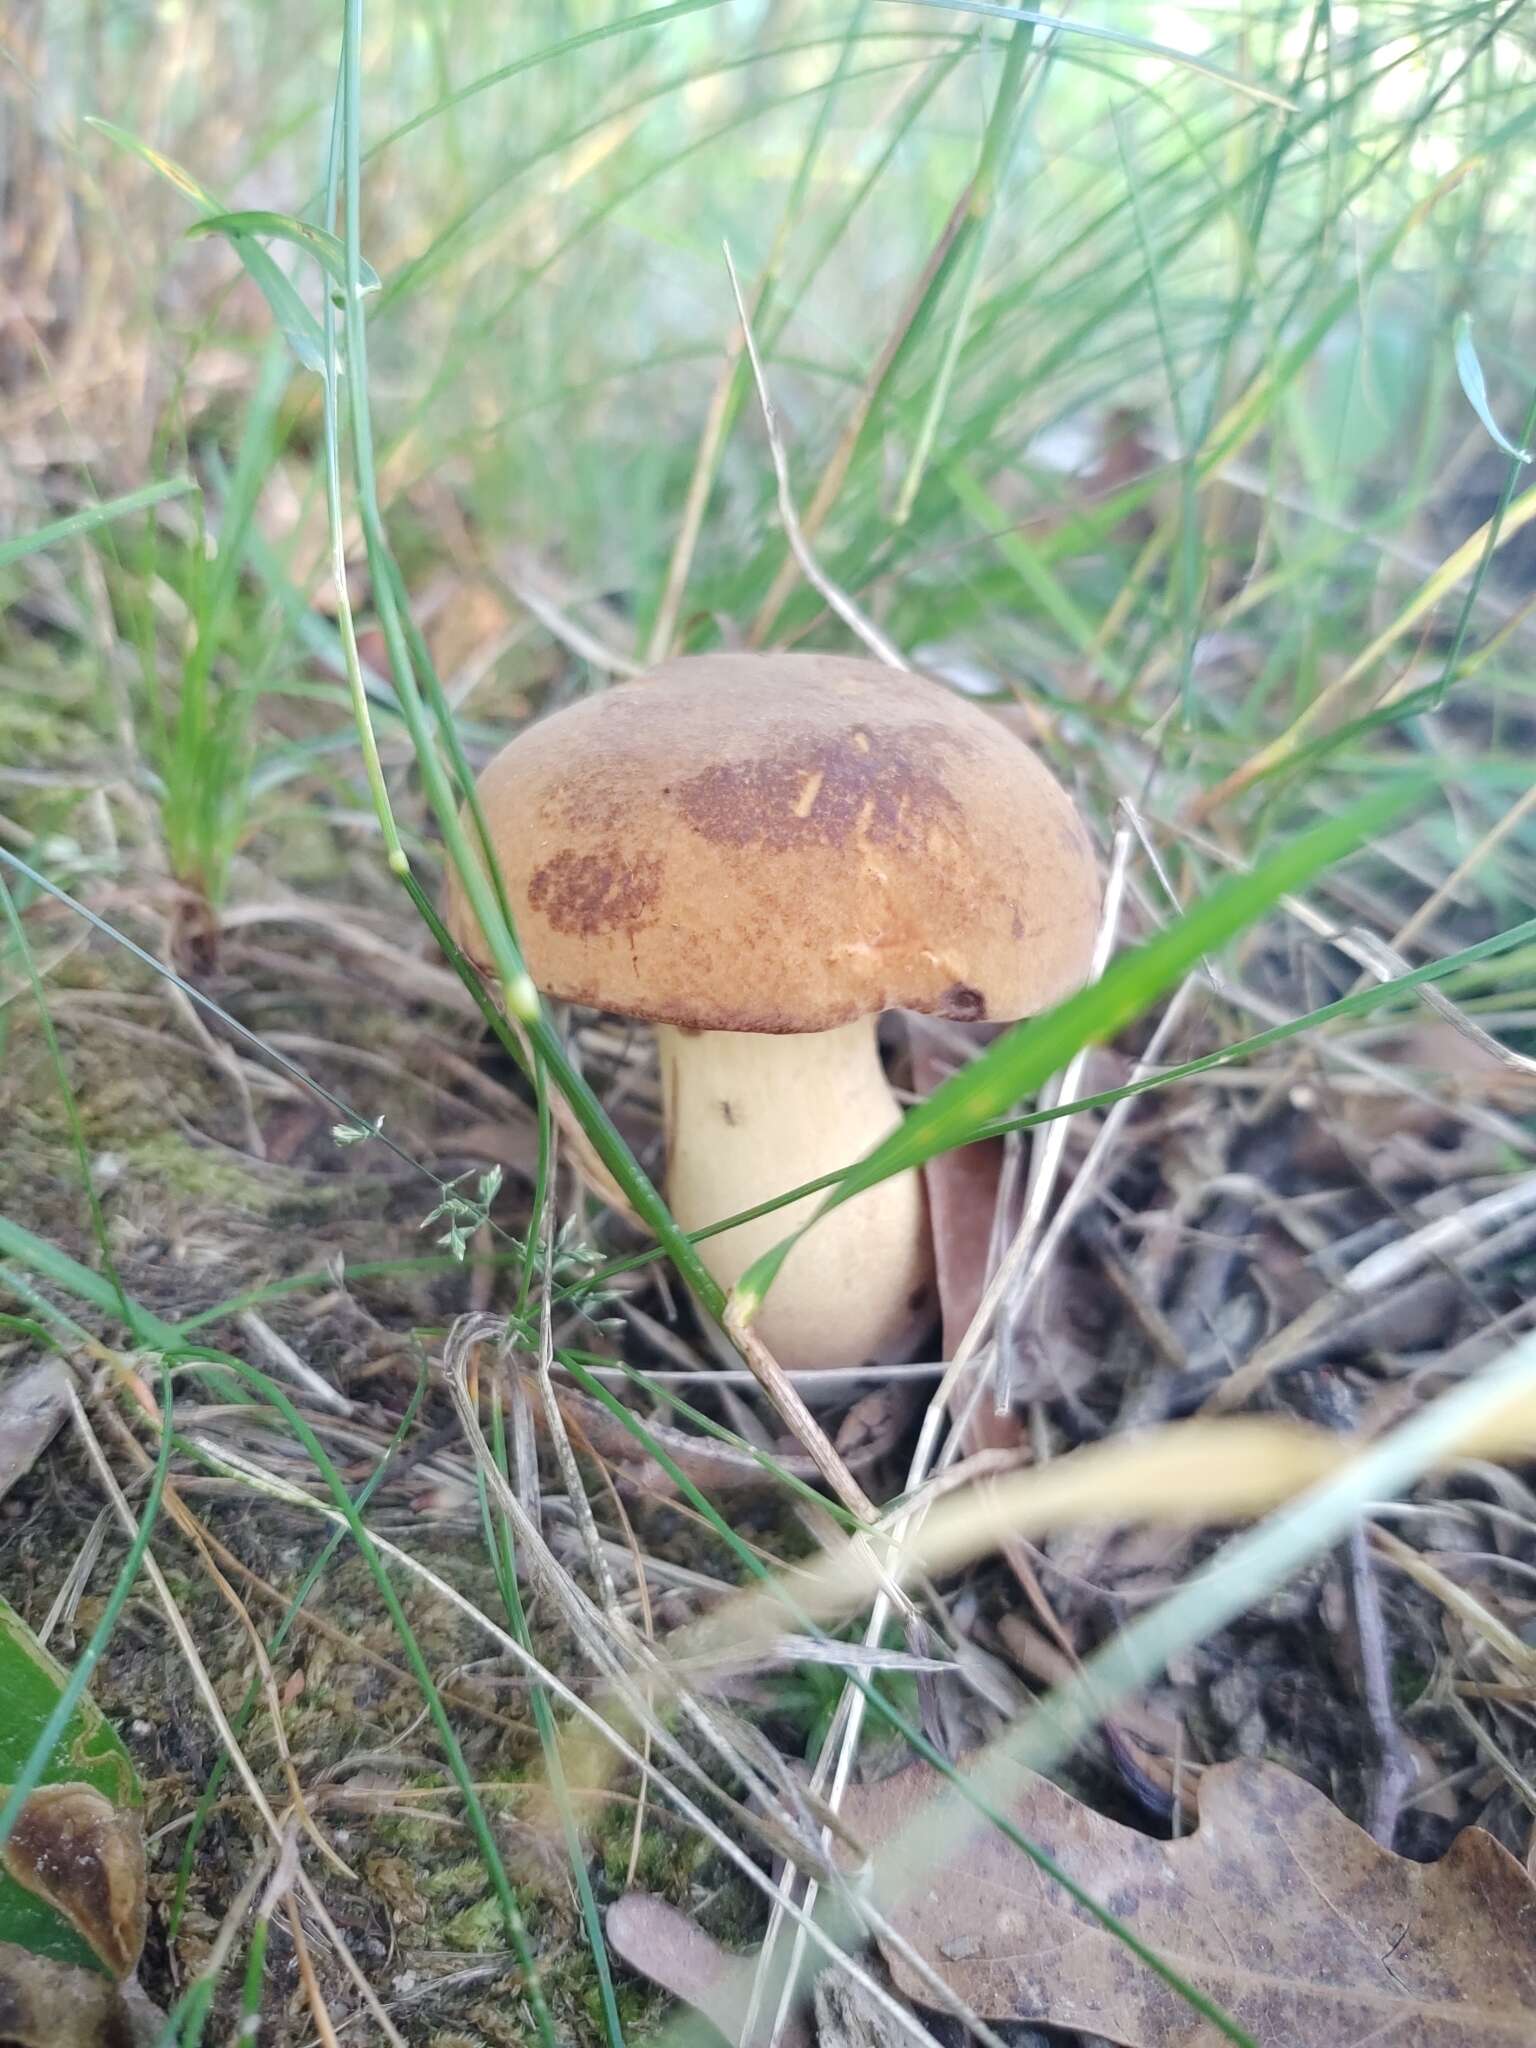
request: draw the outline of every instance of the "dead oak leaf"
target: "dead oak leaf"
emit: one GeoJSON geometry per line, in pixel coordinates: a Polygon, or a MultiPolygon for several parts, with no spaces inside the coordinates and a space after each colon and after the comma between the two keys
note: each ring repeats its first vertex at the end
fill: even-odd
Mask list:
{"type": "MultiPolygon", "coordinates": [[[[1239,1762],[1207,1770],[1200,1785],[1198,1831],[1173,1843],[1153,1840],[1087,1809],[1047,1780],[1027,1775],[1010,1816],[1023,1832],[1176,1971],[1269,2048],[1530,2048],[1536,2040],[1536,1884],[1489,1834],[1469,1827],[1436,1864],[1419,1864],[1384,1851],[1309,1784],[1275,1766],[1239,1762]]],[[[1215,2048],[1224,2036],[995,1828],[986,1827],[910,1886],[905,1872],[880,1872],[878,1845],[917,1817],[943,1781],[925,1765],[848,1793],[846,1823],[875,1853],[877,1895],[895,1928],[980,2016],[1082,2029],[1128,2048],[1215,2048]]],[[[897,1987],[912,1998],[932,1997],[893,1948],[885,1954],[897,1987]]]]}

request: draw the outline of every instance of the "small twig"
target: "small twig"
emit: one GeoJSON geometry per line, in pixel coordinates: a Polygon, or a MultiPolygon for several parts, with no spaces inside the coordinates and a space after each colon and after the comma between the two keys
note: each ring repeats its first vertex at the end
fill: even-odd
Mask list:
{"type": "Polygon", "coordinates": [[[1394,1716],[1388,1652],[1378,1590],[1372,1568],[1370,1548],[1363,1524],[1355,1525],[1343,1550],[1344,1569],[1359,1653],[1362,1692],[1376,1742],[1377,1764],[1368,1820],[1369,1833],[1385,1850],[1392,1850],[1403,1801],[1414,1780],[1415,1770],[1394,1716]]]}
{"type": "Polygon", "coordinates": [[[1532,784],[1468,852],[1452,871],[1397,930],[1391,943],[1394,951],[1403,953],[1455,894],[1460,885],[1536,807],[1536,781],[1532,784]]]}
{"type": "Polygon", "coordinates": [[[293,1348],[254,1310],[244,1310],[237,1316],[237,1323],[275,1371],[299,1386],[316,1404],[337,1414],[352,1415],[355,1405],[339,1392],[317,1371],[306,1363],[293,1348]]]}
{"type": "Polygon", "coordinates": [[[1373,1546],[1403,1573],[1430,1592],[1466,1627],[1481,1638],[1529,1686],[1536,1677],[1536,1649],[1525,1642],[1512,1628],[1472,1594],[1455,1583],[1416,1550],[1389,1531],[1374,1525],[1370,1533],[1373,1546]]]}
{"type": "Polygon", "coordinates": [[[341,2048],[314,1966],[295,1901],[289,1891],[283,1902],[305,1994],[323,2048],[341,2048]]]}
{"type": "Polygon", "coordinates": [[[853,1476],[785,1370],[741,1316],[734,1299],[728,1304],[723,1326],[791,1432],[803,1446],[822,1478],[860,1523],[867,1526],[878,1520],[878,1511],[853,1476]]]}
{"type": "Polygon", "coordinates": [[[1432,1220],[1414,1232],[1367,1255],[1345,1275],[1341,1284],[1346,1293],[1358,1297],[1371,1297],[1403,1282],[1432,1261],[1448,1262],[1487,1234],[1536,1206],[1536,1173],[1446,1215],[1432,1220]]]}
{"type": "Polygon", "coordinates": [[[514,596],[553,637],[579,658],[603,672],[628,677],[638,675],[641,664],[604,642],[576,620],[547,592],[539,588],[526,564],[516,568],[504,563],[503,572],[507,586],[514,596]]]}
{"type": "MultiPolygon", "coordinates": [[[[1528,1195],[1534,1183],[1529,1181],[1481,1200],[1458,1215],[1436,1219],[1406,1240],[1369,1255],[1333,1292],[1319,1299],[1267,1339],[1252,1357],[1222,1380],[1203,1404],[1203,1413],[1226,1413],[1247,1403],[1279,1368],[1303,1354],[1325,1331],[1334,1331],[1341,1320],[1359,1314],[1390,1285],[1399,1284],[1432,1257],[1442,1261],[1456,1253],[1462,1279],[1528,1245],[1533,1233],[1532,1221],[1521,1214],[1488,1237],[1480,1235],[1479,1224],[1504,1196],[1528,1195]]],[[[1529,1198],[1509,1205],[1522,1212],[1532,1207],[1529,1198]]]]}
{"type": "Polygon", "coordinates": [[[55,1629],[63,1622],[72,1632],[75,1613],[98,1557],[111,1519],[111,1510],[103,1508],[96,1517],[66,1575],[38,1633],[38,1641],[46,1647],[51,1642],[55,1629]]]}

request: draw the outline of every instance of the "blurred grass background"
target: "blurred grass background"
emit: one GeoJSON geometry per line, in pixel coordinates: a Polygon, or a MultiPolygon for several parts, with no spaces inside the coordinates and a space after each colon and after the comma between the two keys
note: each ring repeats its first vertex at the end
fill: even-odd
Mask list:
{"type": "MultiPolygon", "coordinates": [[[[1212,783],[1315,699],[1498,501],[1508,467],[1458,388],[1452,328],[1468,315],[1495,414],[1516,438],[1529,395],[1520,373],[1530,285],[1518,246],[1530,193],[1529,62],[1517,7],[1110,7],[1053,32],[951,6],[678,5],[620,33],[599,9],[533,9],[514,25],[467,5],[370,9],[366,40],[364,248],[385,281],[369,317],[382,503],[414,590],[454,609],[515,594],[534,555],[569,609],[634,651],[649,648],[734,320],[720,246],[727,238],[756,304],[804,509],[833,460],[847,465],[818,542],[829,570],[908,648],[1068,704],[1126,767],[1149,734],[1163,773],[1212,783]]],[[[209,679],[195,743],[228,799],[225,836],[274,769],[276,701],[311,682],[311,650],[283,621],[324,599],[323,511],[314,456],[315,380],[261,372],[272,321],[225,244],[181,239],[196,208],[82,121],[99,114],[187,169],[226,206],[300,212],[318,191],[337,25],[323,9],[74,7],[21,5],[9,31],[5,157],[7,451],[0,514],[13,532],[81,498],[189,464],[208,493],[196,510],[109,543],[110,603],[134,618],[146,670],[128,702],[147,749],[168,745],[155,607],[186,606],[209,679]],[[218,534],[222,576],[190,541],[199,523],[218,534]]],[[[818,630],[818,601],[787,583],[761,432],[736,380],[687,581],[662,623],[684,645],[739,631],[788,639],[818,630]]],[[[1434,636],[1394,646],[1395,684],[1444,680],[1434,636]]],[[[199,877],[218,893],[228,852],[208,845],[199,877]]],[[[277,249],[313,304],[312,267],[277,249]]]]}

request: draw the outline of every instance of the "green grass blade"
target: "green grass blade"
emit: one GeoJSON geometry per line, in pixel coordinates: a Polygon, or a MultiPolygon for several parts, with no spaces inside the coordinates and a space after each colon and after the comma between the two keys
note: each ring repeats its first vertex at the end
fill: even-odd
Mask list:
{"type": "MultiPolygon", "coordinates": [[[[339,287],[346,284],[346,254],[341,241],[327,230],[285,214],[261,210],[218,213],[198,221],[185,231],[190,236],[219,233],[238,243],[242,237],[257,235],[289,241],[314,258],[339,287]]],[[[360,288],[366,292],[378,291],[382,281],[371,263],[359,261],[360,288]]]]}
{"type": "Polygon", "coordinates": [[[379,138],[365,150],[361,161],[365,163],[438,118],[464,105],[471,99],[526,72],[615,37],[648,30],[725,4],[725,0],[669,0],[669,4],[647,9],[564,38],[487,73],[442,98],[379,138]]]}
{"type": "Polygon", "coordinates": [[[90,533],[143,509],[200,490],[194,477],[175,477],[142,487],[0,543],[0,570],[37,552],[90,533]]]}
{"type": "Polygon", "coordinates": [[[999,0],[914,0],[917,5],[945,11],[979,15],[1101,42],[1135,55],[1156,57],[1227,86],[1254,100],[1284,108],[1290,104],[1282,94],[1248,80],[1190,52],[1102,24],[1001,4],[999,0]]]}
{"type": "MultiPolygon", "coordinates": [[[[305,369],[319,370],[323,357],[319,325],[289,279],[261,243],[244,234],[230,234],[237,255],[268,304],[285,338],[305,369]]],[[[210,215],[229,219],[228,210],[178,163],[102,117],[87,116],[87,124],[119,146],[132,153],[210,215]]]]}

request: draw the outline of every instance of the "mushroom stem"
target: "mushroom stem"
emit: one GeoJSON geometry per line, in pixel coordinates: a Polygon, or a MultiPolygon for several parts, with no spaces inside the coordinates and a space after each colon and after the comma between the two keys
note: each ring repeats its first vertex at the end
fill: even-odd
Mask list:
{"type": "MultiPolygon", "coordinates": [[[[789,1035],[691,1031],[657,1025],[669,1150],[668,1199],[682,1228],[694,1231],[853,1162],[890,1133],[901,1117],[880,1062],[874,1016],[826,1032],[789,1035]]],[[[781,1365],[803,1371],[904,1358],[934,1314],[932,1253],[922,1181],[912,1172],[892,1177],[828,1213],[789,1255],[754,1325],[781,1365]]],[[[811,1216],[823,1197],[818,1193],[701,1243],[702,1262],[723,1287],[730,1288],[755,1258],[811,1216]]]]}

